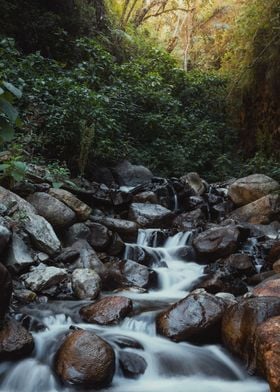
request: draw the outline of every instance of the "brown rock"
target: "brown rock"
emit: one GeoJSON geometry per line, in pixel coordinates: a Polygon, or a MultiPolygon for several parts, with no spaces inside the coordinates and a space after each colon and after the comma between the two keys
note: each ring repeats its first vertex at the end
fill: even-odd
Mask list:
{"type": "Polygon", "coordinates": [[[240,237],[240,233],[239,229],[235,226],[229,226],[212,228],[200,234],[194,239],[193,244],[199,258],[205,262],[209,262],[217,260],[219,258],[228,256],[233,253],[238,249],[238,242],[240,237]]]}
{"type": "Polygon", "coordinates": [[[253,290],[253,295],[260,297],[279,297],[280,299],[280,281],[279,277],[274,279],[273,280],[273,277],[264,281],[256,286],[253,290]]]}
{"type": "Polygon", "coordinates": [[[28,355],[33,351],[34,345],[33,337],[21,324],[14,320],[9,320],[1,327],[0,332],[0,360],[15,360],[28,355]]]}
{"type": "Polygon", "coordinates": [[[272,194],[263,197],[251,203],[237,209],[232,212],[229,217],[232,219],[242,222],[246,222],[254,224],[268,224],[279,217],[280,213],[280,196],[276,194],[272,194]]]}
{"type": "Polygon", "coordinates": [[[86,204],[80,200],[75,196],[71,193],[63,189],[57,189],[51,188],[49,192],[50,195],[54,196],[54,197],[62,202],[72,209],[75,213],[79,221],[86,221],[89,217],[91,213],[92,209],[86,204]]]}
{"type": "Polygon", "coordinates": [[[267,262],[271,264],[279,259],[280,259],[280,241],[276,241],[272,246],[268,254],[267,258],[267,262]]]}
{"type": "Polygon", "coordinates": [[[110,296],[102,299],[88,306],[82,307],[80,311],[82,317],[86,322],[100,324],[100,325],[117,324],[129,314],[132,310],[132,303],[131,299],[125,297],[117,296],[110,296]]]}
{"type": "Polygon", "coordinates": [[[255,174],[239,179],[230,185],[228,194],[235,204],[240,206],[248,204],[265,196],[280,188],[280,186],[278,182],[267,176],[262,174],[255,174]]]}
{"type": "Polygon", "coordinates": [[[95,388],[104,387],[110,384],[114,375],[115,369],[115,355],[111,346],[93,332],[81,330],[76,330],[68,336],[60,347],[56,355],[55,364],[55,370],[58,376],[66,383],[72,384],[89,388],[95,388]]]}
{"type": "Polygon", "coordinates": [[[271,392],[280,392],[280,316],[274,317],[259,325],[256,331],[256,341],[255,345],[256,355],[256,360],[257,368],[260,373],[267,378],[270,385],[271,392]]]}
{"type": "Polygon", "coordinates": [[[257,297],[255,298],[245,299],[229,308],[225,312],[222,323],[222,338],[227,348],[233,353],[241,357],[250,366],[254,369],[255,367],[254,347],[255,335],[256,330],[259,325],[271,317],[280,315],[280,299],[273,297],[257,297]]]}
{"type": "Polygon", "coordinates": [[[280,273],[280,259],[276,261],[273,265],[273,271],[278,274],[280,273]]]}
{"type": "Polygon", "coordinates": [[[225,306],[224,302],[219,298],[207,293],[192,293],[180,301],[174,304],[167,310],[158,315],[156,322],[157,333],[175,341],[193,341],[211,339],[219,334],[221,321],[225,306]]]}

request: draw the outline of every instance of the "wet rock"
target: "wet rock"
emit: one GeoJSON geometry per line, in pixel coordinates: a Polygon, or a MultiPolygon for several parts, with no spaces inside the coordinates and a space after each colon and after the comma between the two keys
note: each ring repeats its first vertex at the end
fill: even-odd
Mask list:
{"type": "Polygon", "coordinates": [[[90,234],[88,240],[88,241],[93,248],[97,251],[105,251],[111,242],[112,233],[109,231],[107,227],[98,223],[91,223],[90,226],[90,234]]]}
{"type": "Polygon", "coordinates": [[[125,247],[125,244],[117,233],[111,233],[111,242],[106,251],[110,256],[116,256],[121,255],[125,247]]]}
{"type": "Polygon", "coordinates": [[[129,218],[134,221],[142,227],[147,227],[162,228],[170,226],[173,219],[174,215],[171,211],[164,207],[160,205],[156,204],[134,203],[130,206],[129,214],[129,218]]]}
{"type": "Polygon", "coordinates": [[[269,264],[273,264],[275,262],[280,259],[280,241],[276,241],[272,246],[267,256],[267,261],[269,264]]]}
{"type": "Polygon", "coordinates": [[[49,194],[42,192],[36,192],[28,197],[28,201],[34,206],[38,214],[42,216],[54,227],[58,229],[61,229],[71,225],[75,220],[76,216],[73,210],[68,207],[63,203],[54,197],[49,194]]]}
{"type": "Polygon", "coordinates": [[[106,342],[94,333],[89,331],[78,330],[71,333],[65,340],[57,352],[55,362],[55,371],[62,381],[66,383],[88,388],[95,388],[106,387],[111,383],[115,370],[115,355],[111,346],[106,342]]]}
{"type": "Polygon", "coordinates": [[[21,324],[14,320],[9,320],[2,325],[0,329],[0,360],[16,360],[23,357],[30,355],[33,351],[34,345],[33,337],[21,324]]]}
{"type": "Polygon", "coordinates": [[[156,327],[157,333],[177,342],[182,341],[202,341],[206,338],[210,340],[219,335],[220,326],[225,306],[222,300],[208,293],[192,293],[180,301],[174,304],[167,310],[158,315],[156,322],[156,327]]]}
{"type": "Polygon", "coordinates": [[[31,272],[21,276],[24,281],[26,286],[26,287],[35,292],[40,292],[49,288],[57,285],[61,282],[67,278],[67,272],[65,269],[54,267],[48,267],[44,264],[40,264],[39,266],[33,268],[31,272]]]}
{"type": "Polygon", "coordinates": [[[196,228],[204,226],[205,222],[205,216],[201,208],[199,208],[190,212],[184,213],[181,214],[177,216],[173,222],[173,226],[177,228],[178,228],[179,231],[187,231],[196,228]]]}
{"type": "Polygon", "coordinates": [[[130,260],[120,260],[118,261],[114,261],[106,264],[106,271],[104,275],[103,284],[105,289],[112,290],[118,288],[123,288],[127,287],[134,286],[141,288],[147,288],[150,284],[152,280],[152,272],[148,268],[130,260]]]}
{"type": "Polygon", "coordinates": [[[232,272],[227,269],[224,270],[219,270],[205,279],[195,287],[205,289],[208,293],[215,294],[221,292],[229,293],[235,296],[239,296],[245,294],[248,290],[247,286],[238,276],[234,270],[232,272]]]}
{"type": "Polygon", "coordinates": [[[150,170],[143,166],[132,165],[129,161],[123,161],[113,168],[113,173],[119,185],[131,187],[134,187],[138,185],[143,183],[148,182],[152,179],[153,175],[150,170]]]}
{"type": "Polygon", "coordinates": [[[13,232],[12,242],[9,249],[5,264],[13,271],[16,273],[25,272],[31,266],[35,263],[34,259],[28,247],[20,235],[15,232],[13,232]]]}
{"type": "Polygon", "coordinates": [[[21,303],[26,304],[32,303],[33,302],[37,299],[37,295],[33,291],[25,289],[17,289],[15,290],[14,291],[14,298],[21,303]]]}
{"type": "Polygon", "coordinates": [[[138,229],[139,227],[137,223],[130,221],[122,219],[118,219],[105,217],[101,217],[91,216],[91,220],[97,223],[99,223],[107,227],[108,229],[118,233],[124,241],[135,241],[137,237],[138,229]]]}
{"type": "Polygon", "coordinates": [[[280,274],[280,259],[274,263],[273,266],[273,271],[278,274],[280,274]]]}
{"type": "Polygon", "coordinates": [[[276,274],[276,278],[272,277],[267,279],[256,286],[253,290],[253,295],[257,296],[258,297],[279,297],[280,299],[280,278],[276,274]]]}
{"type": "Polygon", "coordinates": [[[256,331],[255,345],[256,359],[256,363],[259,373],[266,377],[269,383],[271,392],[280,392],[280,316],[271,318],[260,325],[258,327],[256,331]]]}
{"type": "Polygon", "coordinates": [[[98,274],[102,274],[104,270],[104,266],[100,259],[98,257],[96,253],[86,240],[80,240],[76,242],[71,246],[72,250],[79,251],[80,255],[76,262],[70,267],[73,268],[87,268],[95,270],[98,274]]]}
{"type": "Polygon", "coordinates": [[[262,174],[254,174],[244,178],[238,179],[234,183],[230,185],[228,193],[229,196],[233,201],[236,205],[241,206],[248,204],[261,198],[271,193],[280,188],[280,186],[278,182],[267,176],[262,174]]]}
{"type": "Polygon", "coordinates": [[[236,253],[231,255],[227,258],[222,261],[225,267],[232,267],[234,268],[241,273],[243,273],[246,275],[250,275],[254,274],[255,270],[253,263],[253,257],[247,254],[236,253]]]}
{"type": "Polygon", "coordinates": [[[86,221],[89,217],[91,213],[92,209],[86,204],[80,200],[75,196],[71,193],[63,189],[57,189],[51,188],[49,192],[49,194],[59,200],[65,204],[74,211],[79,221],[86,221]]]}
{"type": "Polygon", "coordinates": [[[132,201],[132,196],[130,193],[123,191],[119,189],[111,189],[109,192],[111,202],[114,207],[124,207],[131,203],[132,201]]]}
{"type": "Polygon", "coordinates": [[[83,269],[75,269],[72,274],[72,285],[73,291],[75,295],[78,299],[95,299],[99,295],[101,286],[101,280],[99,276],[95,271],[90,269],[85,268],[83,269]]]}
{"type": "Polygon", "coordinates": [[[119,358],[120,366],[125,377],[135,379],[139,377],[141,375],[145,373],[147,367],[147,363],[145,359],[141,356],[135,353],[126,351],[120,351],[119,354],[119,358]]]}
{"type": "Polygon", "coordinates": [[[216,260],[219,258],[228,256],[233,253],[237,250],[239,245],[240,233],[239,229],[235,226],[227,226],[223,227],[218,227],[210,229],[198,235],[193,241],[193,245],[197,253],[199,259],[203,260],[203,262],[211,262],[216,260]]]}
{"type": "Polygon", "coordinates": [[[150,191],[144,191],[146,192],[141,192],[133,196],[133,203],[146,203],[157,204],[158,202],[157,196],[154,192],[150,191]]]}
{"type": "Polygon", "coordinates": [[[37,249],[50,255],[54,255],[58,253],[61,249],[61,245],[59,240],[56,235],[51,225],[42,217],[38,215],[34,214],[29,214],[28,217],[24,218],[24,227],[26,231],[29,235],[34,245],[37,249]]]}
{"type": "Polygon", "coordinates": [[[272,194],[263,197],[251,203],[237,209],[232,212],[229,217],[237,221],[250,223],[255,224],[268,224],[280,216],[280,196],[276,194],[272,194]]]}
{"type": "Polygon", "coordinates": [[[275,276],[275,272],[273,271],[267,271],[259,273],[258,273],[247,279],[248,284],[254,286],[262,282],[271,277],[275,276]]]}
{"type": "Polygon", "coordinates": [[[122,335],[118,335],[114,334],[113,336],[110,336],[110,341],[112,341],[116,344],[121,348],[131,348],[135,349],[144,350],[144,348],[140,342],[133,338],[126,336],[122,335]]]}
{"type": "Polygon", "coordinates": [[[85,321],[90,323],[94,323],[102,325],[115,324],[119,323],[122,320],[132,311],[132,303],[131,299],[125,297],[117,296],[110,296],[102,299],[88,306],[81,308],[80,314],[85,321]]]}
{"type": "Polygon", "coordinates": [[[222,337],[225,345],[231,352],[239,356],[246,361],[246,362],[253,370],[255,367],[254,347],[256,327],[271,317],[280,315],[280,299],[273,297],[256,297],[243,300],[229,308],[225,312],[222,323],[222,337]]]}
{"type": "Polygon", "coordinates": [[[89,238],[90,234],[90,230],[88,226],[83,223],[76,223],[67,229],[64,235],[64,243],[68,246],[70,246],[76,242],[80,240],[86,240],[89,238]]]}
{"type": "Polygon", "coordinates": [[[10,230],[6,227],[4,225],[0,224],[0,253],[1,253],[6,249],[11,238],[11,234],[10,230]]]}
{"type": "Polygon", "coordinates": [[[215,296],[223,300],[226,305],[229,306],[230,306],[237,303],[237,300],[234,295],[226,292],[218,292],[215,296]]]}
{"type": "Polygon", "coordinates": [[[73,249],[70,247],[66,248],[64,248],[60,254],[54,260],[55,265],[59,265],[60,264],[62,265],[67,264],[71,264],[79,258],[80,254],[81,253],[77,250],[73,249]]]}
{"type": "Polygon", "coordinates": [[[13,288],[12,281],[10,274],[4,265],[0,263],[0,320],[3,318],[9,306],[13,288]]]}

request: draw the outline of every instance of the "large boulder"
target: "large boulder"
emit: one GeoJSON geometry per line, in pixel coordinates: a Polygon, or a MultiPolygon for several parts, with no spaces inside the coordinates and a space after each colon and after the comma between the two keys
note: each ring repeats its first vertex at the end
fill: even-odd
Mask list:
{"type": "Polygon", "coordinates": [[[41,264],[36,267],[33,267],[32,271],[22,276],[23,281],[24,280],[26,287],[35,292],[40,292],[48,289],[52,287],[57,285],[66,279],[68,275],[66,270],[64,269],[51,266],[50,267],[43,264],[41,264]]]}
{"type": "Polygon", "coordinates": [[[38,214],[42,216],[54,227],[58,229],[61,229],[71,225],[75,221],[76,215],[74,211],[56,198],[47,193],[41,192],[36,192],[28,197],[28,201],[34,206],[38,214]]]}
{"type": "Polygon", "coordinates": [[[229,196],[236,205],[241,206],[248,204],[261,198],[271,193],[280,188],[280,186],[278,182],[267,176],[262,174],[255,174],[239,179],[230,185],[228,193],[229,196]]]}
{"type": "Polygon", "coordinates": [[[233,253],[237,250],[239,245],[240,233],[239,229],[235,226],[221,226],[223,227],[212,228],[198,235],[193,241],[193,245],[197,253],[199,259],[201,259],[205,262],[211,262],[223,257],[226,257],[233,253]]]}
{"type": "Polygon", "coordinates": [[[35,263],[34,259],[27,245],[21,236],[15,232],[13,234],[12,240],[5,263],[10,269],[17,273],[23,272],[27,270],[31,266],[35,263]]]}
{"type": "Polygon", "coordinates": [[[256,357],[256,362],[257,368],[260,373],[267,378],[270,385],[271,392],[280,392],[280,316],[269,319],[263,323],[259,325],[256,331],[255,347],[256,357]]]}
{"type": "Polygon", "coordinates": [[[105,217],[99,217],[93,216],[92,215],[91,220],[97,223],[99,223],[105,226],[109,229],[119,234],[123,240],[128,241],[133,240],[131,241],[136,240],[139,226],[137,223],[128,220],[120,219],[105,217]]]}
{"type": "Polygon", "coordinates": [[[9,210],[9,214],[12,219],[18,223],[21,223],[24,228],[31,238],[36,248],[50,255],[52,255],[59,252],[61,245],[51,225],[41,216],[36,214],[36,210],[31,204],[14,193],[0,186],[0,202],[9,210]]]}
{"type": "Polygon", "coordinates": [[[178,302],[174,304],[167,310],[158,315],[156,321],[156,327],[157,333],[177,342],[182,341],[198,341],[208,339],[219,336],[220,327],[223,314],[225,308],[225,304],[223,300],[213,295],[206,293],[196,293],[194,292],[178,302]]]}
{"type": "Polygon", "coordinates": [[[12,285],[12,280],[10,274],[4,265],[0,263],[0,321],[4,316],[5,314],[8,309],[12,293],[13,286],[12,285]]]}
{"type": "Polygon", "coordinates": [[[101,286],[101,280],[98,274],[92,269],[85,268],[83,269],[75,269],[72,274],[72,285],[73,291],[75,295],[78,299],[95,299],[99,294],[101,286]]]}
{"type": "Polygon", "coordinates": [[[277,194],[270,194],[259,199],[251,203],[237,209],[232,212],[229,216],[232,219],[236,220],[240,222],[247,222],[253,224],[268,224],[274,220],[279,218],[280,214],[280,196],[277,194]]]}
{"type": "Polygon", "coordinates": [[[129,219],[136,222],[139,226],[143,227],[158,228],[163,228],[168,227],[171,225],[174,215],[170,210],[160,205],[156,204],[132,203],[129,210],[129,219]]]}
{"type": "Polygon", "coordinates": [[[103,284],[105,289],[110,290],[121,288],[133,287],[144,288],[148,288],[153,280],[153,272],[146,267],[141,265],[136,262],[129,260],[120,260],[106,263],[106,271],[104,275],[103,284]]]}
{"type": "Polygon", "coordinates": [[[152,179],[153,175],[150,170],[143,166],[137,165],[133,165],[127,161],[123,161],[116,166],[113,170],[114,175],[119,185],[123,186],[134,187],[138,185],[143,183],[148,182],[152,179]]]}
{"type": "Polygon", "coordinates": [[[0,329],[0,360],[16,360],[32,353],[34,347],[34,343],[32,335],[24,328],[21,324],[14,320],[9,320],[2,325],[0,329]]]}
{"type": "Polygon", "coordinates": [[[108,296],[94,303],[84,307],[80,311],[80,315],[86,322],[100,324],[100,325],[117,324],[127,316],[132,310],[132,303],[131,299],[125,297],[119,296],[108,296]]]}
{"type": "Polygon", "coordinates": [[[253,289],[253,293],[255,296],[262,297],[279,297],[280,299],[280,276],[276,275],[275,279],[272,275],[272,277],[265,280],[259,284],[253,289]]]}
{"type": "Polygon", "coordinates": [[[65,190],[61,189],[57,189],[51,188],[49,192],[49,194],[59,200],[65,204],[74,211],[79,221],[86,221],[89,217],[91,213],[92,209],[86,204],[80,200],[75,196],[71,193],[65,190]]]}
{"type": "Polygon", "coordinates": [[[222,323],[222,337],[225,345],[231,352],[239,356],[253,369],[255,368],[255,355],[254,351],[255,337],[256,330],[258,326],[269,318],[280,315],[280,299],[275,297],[256,297],[254,298],[244,299],[226,310],[222,323]]]}
{"type": "Polygon", "coordinates": [[[69,335],[59,349],[56,355],[55,364],[55,371],[62,381],[66,383],[88,388],[95,388],[106,387],[111,383],[115,370],[115,355],[111,346],[93,332],[81,330],[77,330],[69,335]]]}

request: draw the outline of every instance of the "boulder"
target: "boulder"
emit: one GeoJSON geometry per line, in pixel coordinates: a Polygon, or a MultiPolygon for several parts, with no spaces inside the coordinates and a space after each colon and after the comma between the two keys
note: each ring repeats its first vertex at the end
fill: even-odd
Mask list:
{"type": "Polygon", "coordinates": [[[51,225],[57,229],[61,229],[71,225],[75,221],[76,215],[73,210],[60,201],[54,197],[47,193],[41,192],[36,192],[28,197],[28,201],[34,206],[36,210],[39,215],[44,217],[51,225]]]}
{"type": "Polygon", "coordinates": [[[189,185],[197,195],[201,195],[206,192],[207,188],[207,183],[203,180],[200,177],[196,172],[191,172],[186,175],[182,177],[181,176],[181,181],[189,185]]]}
{"type": "Polygon", "coordinates": [[[32,271],[22,276],[23,281],[24,280],[26,287],[35,292],[41,292],[59,284],[67,278],[67,272],[65,269],[54,267],[53,266],[49,267],[41,263],[38,267],[33,267],[32,271]]]}
{"type": "Polygon", "coordinates": [[[97,223],[99,223],[105,226],[110,230],[119,234],[124,241],[135,241],[137,237],[138,229],[139,227],[137,223],[128,220],[112,218],[104,217],[91,216],[91,220],[97,223]]]}
{"type": "Polygon", "coordinates": [[[111,242],[112,238],[112,233],[109,231],[107,227],[98,223],[91,223],[90,226],[90,234],[88,240],[88,241],[93,248],[97,251],[105,251],[108,247],[111,242]]]}
{"type": "Polygon", "coordinates": [[[255,367],[255,356],[254,352],[255,336],[256,330],[259,325],[271,317],[280,315],[280,299],[275,297],[256,297],[254,298],[244,299],[226,310],[222,322],[222,336],[225,346],[233,353],[241,357],[253,370],[255,367]]]}
{"type": "Polygon", "coordinates": [[[214,261],[222,257],[226,257],[233,253],[237,250],[239,245],[240,233],[239,229],[235,226],[231,226],[218,227],[207,230],[196,237],[193,242],[193,245],[197,253],[198,258],[202,260],[206,263],[214,261]]]}
{"type": "Polygon", "coordinates": [[[91,331],[78,330],[71,333],[65,340],[57,352],[55,360],[55,371],[62,381],[66,383],[88,388],[97,388],[109,386],[113,378],[115,370],[115,355],[111,346],[106,342],[91,331]]]}
{"type": "Polygon", "coordinates": [[[2,254],[6,249],[11,238],[11,233],[9,229],[5,226],[1,224],[0,225],[0,253],[2,254]]]}
{"type": "Polygon", "coordinates": [[[49,194],[59,200],[65,204],[74,211],[79,221],[86,221],[89,217],[92,211],[92,208],[80,200],[75,196],[71,193],[63,189],[57,189],[51,188],[49,192],[49,194]]]}
{"type": "Polygon", "coordinates": [[[276,297],[280,298],[280,280],[279,276],[274,277],[276,278],[269,278],[257,285],[253,290],[253,295],[257,296],[258,297],[276,297]]]}
{"type": "Polygon", "coordinates": [[[107,253],[111,256],[120,256],[125,248],[125,245],[118,233],[111,233],[111,242],[107,249],[106,248],[106,253],[107,253]]]}
{"type": "Polygon", "coordinates": [[[113,173],[119,185],[123,186],[134,187],[138,185],[143,183],[148,182],[152,179],[153,175],[150,170],[143,166],[137,165],[133,165],[127,161],[123,161],[113,168],[113,173]]]}
{"type": "Polygon", "coordinates": [[[156,204],[134,203],[130,205],[129,214],[129,219],[133,220],[142,227],[147,227],[162,228],[170,226],[174,217],[174,215],[171,211],[164,207],[160,205],[156,204]]]}
{"type": "Polygon", "coordinates": [[[182,341],[204,341],[205,339],[210,340],[219,336],[221,322],[225,306],[224,301],[219,298],[207,293],[194,292],[173,305],[168,309],[157,316],[156,321],[156,327],[157,333],[177,342],[182,341]]]}
{"type": "Polygon", "coordinates": [[[72,288],[75,295],[78,299],[95,299],[99,295],[101,286],[101,280],[98,274],[92,269],[85,268],[83,269],[75,269],[72,274],[72,288]]]}
{"type": "Polygon", "coordinates": [[[80,240],[76,242],[71,246],[72,250],[79,251],[80,255],[76,262],[71,266],[73,269],[78,268],[87,268],[95,270],[98,274],[102,274],[103,273],[105,268],[103,264],[99,258],[96,253],[86,240],[80,240]]]}
{"type": "Polygon", "coordinates": [[[141,356],[138,354],[131,352],[123,350],[119,352],[119,361],[121,369],[125,377],[135,379],[145,373],[147,367],[147,363],[145,359],[141,356]]]}
{"type": "Polygon", "coordinates": [[[247,222],[253,224],[267,224],[280,217],[280,196],[277,194],[270,194],[259,199],[251,203],[237,209],[232,212],[229,216],[232,219],[242,222],[247,222]]]}
{"type": "Polygon", "coordinates": [[[88,226],[86,224],[82,223],[75,223],[75,224],[69,227],[64,234],[64,242],[66,246],[70,246],[76,242],[80,240],[86,240],[89,238],[90,234],[90,230],[88,226]]]}
{"type": "Polygon", "coordinates": [[[10,274],[4,265],[0,263],[0,320],[3,318],[9,306],[13,288],[12,281],[10,274]]]}
{"type": "Polygon", "coordinates": [[[173,222],[173,226],[175,227],[180,231],[186,231],[194,229],[205,225],[205,216],[201,208],[198,208],[190,212],[184,213],[181,214],[176,217],[173,222]]]}
{"type": "Polygon", "coordinates": [[[266,260],[270,265],[279,260],[280,260],[280,242],[279,240],[274,243],[269,251],[268,255],[266,260]]]}
{"type": "Polygon", "coordinates": [[[273,264],[273,270],[275,273],[280,274],[280,259],[278,260],[274,263],[273,264]]]}
{"type": "Polygon", "coordinates": [[[104,277],[103,283],[105,289],[112,290],[118,288],[124,288],[134,286],[141,288],[146,288],[151,284],[152,278],[153,273],[146,267],[141,265],[136,262],[129,260],[121,260],[117,261],[106,263],[106,271],[104,277]]]}
{"type": "Polygon", "coordinates": [[[255,341],[256,363],[259,373],[266,377],[269,383],[271,392],[280,392],[280,316],[269,319],[257,327],[255,341]]]}
{"type": "Polygon", "coordinates": [[[56,253],[60,250],[60,242],[57,237],[53,229],[49,223],[42,217],[36,214],[35,208],[28,202],[12,192],[0,186],[0,202],[9,210],[9,214],[14,221],[21,223],[26,231],[30,236],[33,241],[35,246],[40,250],[48,254],[52,255],[56,253]]]}
{"type": "Polygon", "coordinates": [[[230,185],[228,192],[229,196],[236,205],[241,206],[248,204],[257,200],[271,193],[280,188],[280,186],[278,182],[267,176],[262,174],[255,174],[239,179],[230,185]]]}
{"type": "Polygon", "coordinates": [[[114,324],[118,324],[122,320],[132,311],[132,303],[131,299],[125,297],[119,296],[108,296],[90,305],[84,307],[80,309],[80,314],[83,320],[90,323],[94,323],[102,325],[114,324]]]}
{"type": "Polygon", "coordinates": [[[16,360],[23,357],[30,355],[33,351],[34,345],[33,337],[21,324],[14,320],[9,320],[4,323],[0,328],[0,360],[16,360]]]}
{"type": "Polygon", "coordinates": [[[35,262],[30,250],[20,235],[15,232],[13,233],[12,242],[10,246],[8,253],[5,264],[13,271],[17,273],[23,272],[29,269],[35,262]]]}

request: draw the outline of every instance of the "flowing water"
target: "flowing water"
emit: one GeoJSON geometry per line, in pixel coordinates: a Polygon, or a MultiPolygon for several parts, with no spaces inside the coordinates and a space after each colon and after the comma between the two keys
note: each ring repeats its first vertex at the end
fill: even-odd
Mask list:
{"type": "Polygon", "coordinates": [[[125,348],[125,350],[137,353],[144,357],[148,365],[145,374],[136,380],[125,379],[117,363],[116,374],[110,387],[101,391],[116,392],[169,392],[173,390],[177,392],[252,392],[268,392],[269,388],[264,381],[249,376],[239,363],[234,359],[221,347],[217,345],[197,346],[187,343],[174,343],[155,334],[155,315],[168,304],[186,296],[187,292],[203,274],[203,266],[190,262],[181,259],[182,250],[187,249],[192,233],[180,233],[164,241],[161,236],[161,231],[151,229],[139,231],[137,245],[126,244],[126,257],[133,257],[133,250],[141,248],[149,257],[158,277],[158,287],[147,293],[140,293],[129,291],[121,294],[132,298],[135,303],[136,315],[126,318],[119,326],[103,327],[81,323],[77,312],[84,302],[78,301],[56,301],[45,304],[26,307],[22,311],[44,324],[46,328],[38,332],[33,332],[36,347],[33,357],[15,363],[5,362],[0,365],[0,392],[71,392],[75,390],[61,385],[56,378],[52,369],[52,365],[55,353],[69,327],[74,326],[94,331],[112,345],[118,354],[119,347],[118,342],[125,338],[139,342],[143,349],[125,348]],[[158,247],[159,242],[164,243],[158,247]]]}

